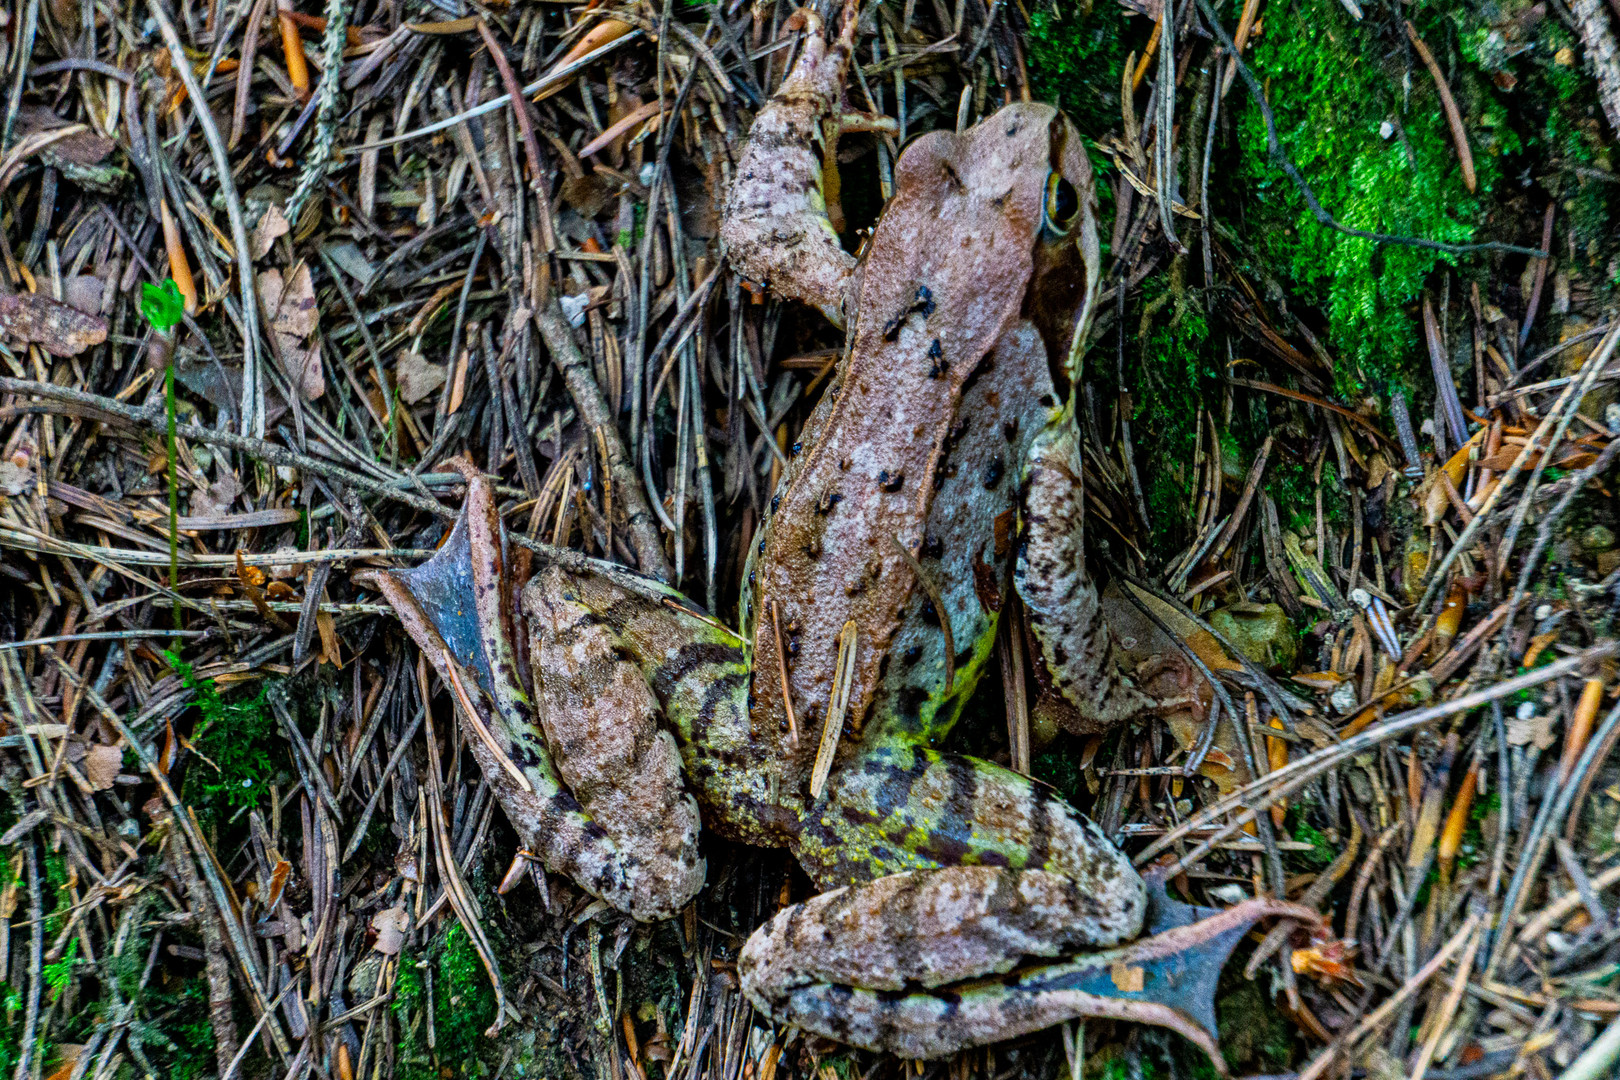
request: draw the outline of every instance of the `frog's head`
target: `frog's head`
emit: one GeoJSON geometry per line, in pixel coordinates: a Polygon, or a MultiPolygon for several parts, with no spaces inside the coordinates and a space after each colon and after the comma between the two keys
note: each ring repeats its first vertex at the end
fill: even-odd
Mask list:
{"type": "Polygon", "coordinates": [[[1080,134],[1065,114],[1050,105],[1014,102],[964,132],[931,131],[911,142],[895,165],[893,194],[868,246],[865,273],[869,281],[876,270],[902,282],[927,281],[963,352],[987,351],[1010,318],[1026,318],[1040,330],[1060,391],[1078,378],[1080,350],[1094,310],[1101,273],[1094,177],[1080,134]]]}

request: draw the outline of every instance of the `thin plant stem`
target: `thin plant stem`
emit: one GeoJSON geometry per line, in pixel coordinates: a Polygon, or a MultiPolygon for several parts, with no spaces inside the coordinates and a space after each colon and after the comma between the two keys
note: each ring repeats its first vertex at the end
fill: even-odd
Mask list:
{"type": "MultiPolygon", "coordinates": [[[[169,561],[169,585],[171,590],[178,590],[179,583],[178,562],[178,481],[177,458],[177,417],[175,387],[175,367],[171,350],[170,358],[165,367],[166,453],[167,460],[169,561]]],[[[180,602],[176,599],[172,604],[175,631],[184,629],[180,602]]]]}

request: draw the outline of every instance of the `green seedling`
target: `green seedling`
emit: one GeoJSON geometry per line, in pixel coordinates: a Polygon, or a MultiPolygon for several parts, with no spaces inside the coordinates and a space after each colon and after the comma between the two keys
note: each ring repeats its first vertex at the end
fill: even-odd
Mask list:
{"type": "MultiPolygon", "coordinates": [[[[167,471],[169,501],[170,589],[178,589],[178,495],[175,378],[171,347],[165,367],[166,443],[167,471]]],[[[184,301],[173,278],[167,278],[161,286],[148,282],[143,283],[140,310],[167,345],[174,328],[184,316],[184,301]]],[[[179,602],[176,598],[173,604],[174,625],[177,630],[182,629],[182,616],[179,602]]]]}
{"type": "Polygon", "coordinates": [[[174,280],[168,277],[160,286],[149,282],[143,283],[140,311],[156,330],[165,334],[182,320],[184,312],[184,301],[174,280]]]}

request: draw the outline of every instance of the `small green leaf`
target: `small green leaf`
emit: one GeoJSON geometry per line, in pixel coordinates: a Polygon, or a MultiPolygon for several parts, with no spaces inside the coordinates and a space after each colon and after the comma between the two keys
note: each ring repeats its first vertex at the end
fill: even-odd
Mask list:
{"type": "Polygon", "coordinates": [[[160,286],[147,282],[142,284],[141,312],[156,329],[165,332],[180,322],[184,311],[184,301],[173,279],[169,278],[160,286]]]}

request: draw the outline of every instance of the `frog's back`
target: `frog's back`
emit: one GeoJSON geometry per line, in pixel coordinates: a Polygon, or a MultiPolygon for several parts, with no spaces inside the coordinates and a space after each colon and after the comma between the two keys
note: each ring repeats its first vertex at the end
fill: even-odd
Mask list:
{"type": "MultiPolygon", "coordinates": [[[[875,229],[859,274],[850,346],[839,380],[817,405],[765,523],[750,573],[753,618],[758,620],[753,706],[756,730],[767,733],[785,725],[774,625],[781,624],[797,721],[810,732],[790,754],[800,772],[808,769],[830,692],[839,632],[847,621],[857,625],[857,653],[848,729],[879,724],[883,735],[921,741],[944,733],[990,654],[997,614],[1007,591],[1020,462],[1055,401],[1047,357],[1056,343],[1029,311],[1052,260],[1041,241],[1047,182],[1055,166],[1090,198],[1090,173],[1072,125],[1048,105],[1009,106],[967,133],[932,132],[911,143],[895,168],[895,194],[875,229]],[[954,657],[947,666],[945,637],[931,592],[947,610],[954,657]],[[953,668],[950,695],[944,694],[947,667],[953,668]]],[[[1083,280],[1067,291],[1083,295],[1083,280]]]]}

